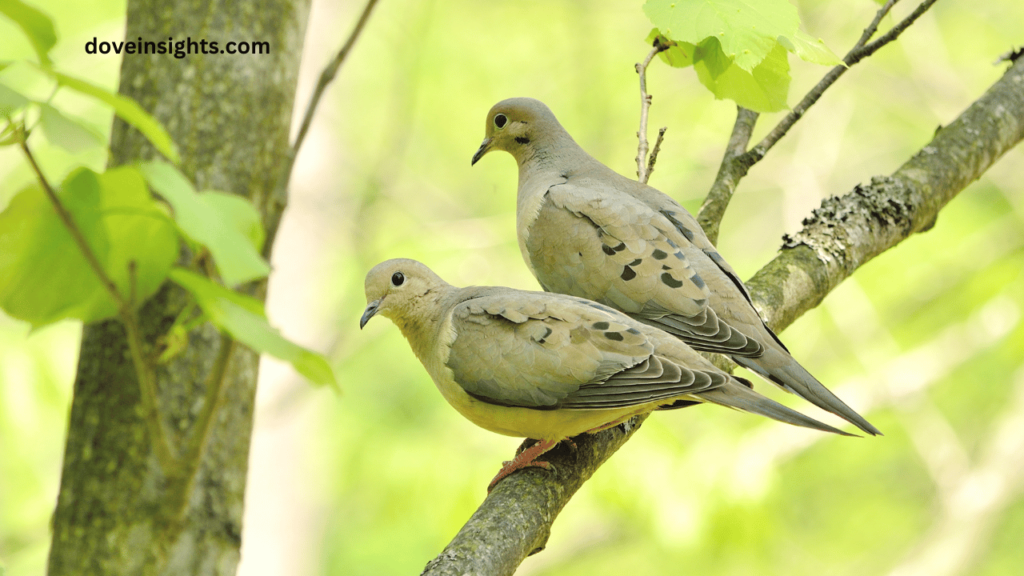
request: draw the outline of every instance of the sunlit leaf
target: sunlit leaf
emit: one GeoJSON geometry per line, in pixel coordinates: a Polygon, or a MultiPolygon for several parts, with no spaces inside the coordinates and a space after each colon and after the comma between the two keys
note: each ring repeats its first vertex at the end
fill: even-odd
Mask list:
{"type": "Polygon", "coordinates": [[[698,45],[708,37],[717,38],[725,55],[733,60],[740,69],[750,72],[777,46],[779,36],[793,37],[798,30],[799,18],[795,7],[786,0],[648,0],[643,8],[645,13],[662,34],[674,40],[698,45]]]}
{"type": "MultiPolygon", "coordinates": [[[[11,315],[39,326],[65,318],[76,318],[89,323],[118,313],[117,304],[101,282],[50,201],[37,184],[20,192],[0,216],[0,305],[11,315]]],[[[176,232],[168,215],[151,197],[136,168],[122,167],[100,175],[85,168],[72,173],[56,192],[99,263],[124,299],[129,299],[131,288],[129,262],[134,262],[136,305],[159,289],[178,253],[176,232]]]]}
{"type": "Polygon", "coordinates": [[[693,55],[696,47],[692,44],[685,42],[673,41],[661,34],[657,28],[654,28],[648,36],[645,41],[649,45],[653,45],[656,40],[670,47],[658,53],[662,61],[674,67],[681,68],[689,66],[693,64],[693,55]]]}
{"type": "Polygon", "coordinates": [[[11,89],[30,101],[35,102],[47,102],[53,95],[57,87],[56,81],[48,72],[36,65],[27,61],[16,61],[0,70],[0,83],[11,89]]]}
{"type": "Polygon", "coordinates": [[[265,232],[259,213],[251,201],[239,195],[215,191],[205,191],[200,194],[200,199],[212,210],[219,214],[220,218],[248,238],[253,247],[258,251],[262,249],[265,238],[265,232]]]}
{"type": "Polygon", "coordinates": [[[9,118],[19,109],[28,104],[29,100],[20,94],[0,83],[0,118],[9,118]]]}
{"type": "Polygon", "coordinates": [[[768,57],[750,73],[736,66],[722,53],[714,40],[710,39],[699,47],[696,54],[694,67],[701,82],[719,99],[729,99],[746,108],[759,112],[771,112],[787,108],[786,99],[790,80],[786,50],[779,45],[769,53],[768,57]]]}
{"type": "Polygon", "coordinates": [[[823,40],[814,38],[802,31],[798,30],[793,37],[779,36],[779,43],[789,51],[794,53],[803,60],[809,62],[829,66],[833,66],[843,64],[842,60],[830,49],[825,44],[823,40]]]}
{"type": "Polygon", "coordinates": [[[114,93],[82,80],[60,73],[52,73],[60,86],[68,88],[101,101],[112,107],[116,115],[140,131],[153,145],[157,150],[174,163],[180,162],[180,158],[174,144],[169,135],[161,124],[130,98],[114,93]]]}
{"type": "Polygon", "coordinates": [[[75,120],[70,119],[48,104],[42,103],[40,107],[41,113],[40,119],[42,130],[50,142],[63,148],[70,152],[75,153],[92,148],[104,146],[104,139],[90,129],[84,126],[75,120]]]}
{"type": "MultiPolygon", "coordinates": [[[[112,300],[105,308],[102,303],[107,297],[97,275],[87,262],[71,234],[38,184],[32,184],[17,194],[0,216],[0,306],[10,315],[39,326],[65,318],[97,319],[103,315],[102,309],[114,307],[112,300]]],[[[109,241],[101,221],[99,184],[92,172],[80,171],[71,175],[58,192],[59,197],[87,241],[92,251],[100,257],[105,256],[109,248],[109,241]]]]}
{"type": "Polygon", "coordinates": [[[53,24],[49,17],[35,8],[25,4],[19,0],[0,0],[0,11],[20,27],[29,39],[42,64],[47,66],[51,63],[47,52],[56,44],[57,38],[53,24]]]}
{"type": "Polygon", "coordinates": [[[173,268],[170,273],[171,279],[192,294],[210,321],[230,334],[237,340],[247,345],[257,352],[266,353],[291,363],[298,372],[314,383],[336,386],[335,376],[329,365],[322,356],[289,341],[270,325],[265,315],[262,304],[257,300],[230,290],[211,281],[207,278],[181,268],[173,268]]]}
{"type": "Polygon", "coordinates": [[[222,214],[225,203],[219,200],[213,200],[214,207],[202,199],[189,182],[176,168],[163,162],[147,162],[140,167],[151,187],[165,198],[173,206],[174,219],[185,234],[207,247],[225,284],[232,286],[267,276],[271,269],[256,249],[247,234],[242,232],[234,217],[225,218],[222,214]]]}
{"type": "Polygon", "coordinates": [[[179,252],[178,236],[173,222],[165,206],[154,200],[137,168],[127,166],[109,170],[99,176],[103,222],[110,240],[110,249],[104,261],[108,276],[113,280],[121,294],[130,295],[129,263],[134,262],[136,304],[140,303],[156,292],[163,283],[179,252]]]}

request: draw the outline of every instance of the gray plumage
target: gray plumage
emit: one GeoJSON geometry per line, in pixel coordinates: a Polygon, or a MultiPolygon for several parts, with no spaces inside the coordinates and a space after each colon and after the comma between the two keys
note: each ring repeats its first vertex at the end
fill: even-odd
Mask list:
{"type": "Polygon", "coordinates": [[[777,336],[764,324],[741,280],[709,241],[693,216],[668,196],[651,187],[619,175],[582,150],[543,103],[529,98],[514,98],[497,103],[487,115],[486,138],[473,159],[474,163],[492,149],[507,150],[518,162],[517,226],[520,248],[531,271],[546,291],[583,297],[611,306],[642,322],[669,332],[697,350],[721,353],[777,385],[850,422],[871,435],[880,432],[838,398],[794,360],[777,336]]]}

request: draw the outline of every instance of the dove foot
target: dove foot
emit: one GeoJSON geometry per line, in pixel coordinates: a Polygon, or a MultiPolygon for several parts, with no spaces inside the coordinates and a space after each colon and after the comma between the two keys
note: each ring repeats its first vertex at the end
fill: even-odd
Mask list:
{"type": "Polygon", "coordinates": [[[546,469],[551,469],[551,464],[543,461],[538,461],[535,459],[548,451],[558,444],[558,441],[545,440],[541,440],[529,448],[519,453],[510,461],[505,461],[502,468],[490,483],[488,487],[488,494],[503,479],[514,472],[521,469],[532,467],[538,467],[546,469]]]}

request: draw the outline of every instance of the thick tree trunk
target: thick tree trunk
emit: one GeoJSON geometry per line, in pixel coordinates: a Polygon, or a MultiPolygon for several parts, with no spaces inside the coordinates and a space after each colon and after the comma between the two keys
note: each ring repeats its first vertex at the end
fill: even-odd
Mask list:
{"type": "MultiPolygon", "coordinates": [[[[207,401],[208,377],[225,345],[229,357],[219,410],[215,413],[204,453],[195,474],[164,470],[158,463],[140,403],[139,388],[121,323],[110,320],[84,329],[48,568],[53,575],[117,574],[234,574],[239,558],[242,513],[257,370],[258,356],[243,346],[228,344],[210,324],[192,331],[185,352],[156,369],[159,411],[174,446],[182,446],[192,439],[196,419],[207,401]]],[[[288,136],[299,61],[308,11],[308,0],[225,1],[195,0],[170,5],[156,0],[129,0],[126,39],[217,41],[223,49],[227,41],[269,42],[271,54],[191,54],[182,60],[168,55],[126,55],[121,70],[120,91],[136,100],[166,126],[181,150],[183,171],[202,189],[217,189],[252,198],[265,214],[276,205],[268,201],[288,152],[288,136]]],[[[169,283],[141,309],[141,324],[150,354],[186,303],[184,292],[169,283]]],[[[116,120],[111,141],[115,165],[155,156],[142,135],[116,120]]],[[[262,298],[266,285],[251,286],[251,292],[262,298]]]]}
{"type": "MultiPolygon", "coordinates": [[[[841,197],[827,198],[798,234],[787,239],[780,254],[747,283],[759,311],[773,328],[780,332],[805,312],[818,304],[834,288],[863,264],[915,233],[930,229],[944,206],[1024,137],[1024,58],[1019,58],[1000,80],[893,175],[876,179],[841,197]]],[[[577,454],[561,446],[544,458],[554,465],[554,472],[535,469],[521,471],[499,483],[442,553],[426,565],[423,576],[451,576],[468,574],[492,576],[513,574],[525,557],[543,549],[555,518],[572,496],[606,459],[628,440],[642,418],[629,431],[618,428],[576,438],[577,454]]]]}

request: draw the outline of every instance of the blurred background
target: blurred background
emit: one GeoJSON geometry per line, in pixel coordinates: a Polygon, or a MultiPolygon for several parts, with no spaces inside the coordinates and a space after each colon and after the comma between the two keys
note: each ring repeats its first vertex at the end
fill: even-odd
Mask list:
{"type": "MultiPolygon", "coordinates": [[[[476,428],[446,405],[394,326],[384,319],[358,331],[364,272],[392,256],[418,258],[455,285],[489,284],[538,289],[520,257],[515,237],[516,164],[507,154],[491,154],[471,169],[490,105],[509,96],[533,96],[546,102],[584,149],[623,174],[634,175],[640,94],[633,65],[648,53],[642,2],[383,0],[322,104],[293,174],[292,197],[275,250],[268,314],[287,335],[330,356],[344,393],[313,389],[284,365],[263,361],[253,439],[240,575],[344,575],[415,574],[446,545],[483,499],[487,482],[520,443],[476,428]]],[[[668,574],[909,575],[1010,575],[1024,571],[1024,183],[1024,150],[1016,149],[947,206],[932,231],[914,237],[870,263],[781,335],[797,359],[887,434],[870,440],[827,436],[710,406],[657,415],[582,488],[555,524],[546,550],[523,563],[521,575],[668,574]]],[[[743,182],[723,223],[719,249],[745,279],[774,256],[784,232],[793,232],[821,199],[895,170],[1002,75],[996,57],[1023,43],[1024,5],[1019,0],[945,1],[939,3],[896,42],[846,74],[743,182]]],[[[81,325],[70,321],[37,330],[0,315],[0,558],[12,576],[44,573],[81,325]]],[[[652,136],[661,125],[669,128],[651,183],[695,212],[714,177],[736,110],[730,102],[716,101],[691,72],[655,62],[648,73],[652,136]]],[[[116,88],[120,57],[84,54],[85,41],[123,39],[124,0],[35,0],[55,21],[60,41],[51,56],[63,71],[116,88]]],[[[347,36],[363,3],[313,0],[294,115],[301,117],[319,72],[347,36]]],[[[803,29],[843,55],[875,12],[876,3],[798,0],[803,29]]],[[[40,140],[36,151],[49,178],[57,182],[76,165],[104,166],[103,153],[69,154],[40,140]]],[[[0,148],[0,209],[32,176],[16,149],[0,148]]],[[[57,107],[109,135],[110,112],[61,92],[57,107]]],[[[827,69],[792,59],[791,106],[827,69]]],[[[6,21],[0,23],[0,55],[7,60],[31,55],[28,45],[6,21]]],[[[761,117],[755,140],[779,120],[777,114],[761,117]]],[[[917,4],[905,1],[894,11],[899,19],[917,4]]],[[[807,404],[787,403],[834,423],[807,404]]]]}

